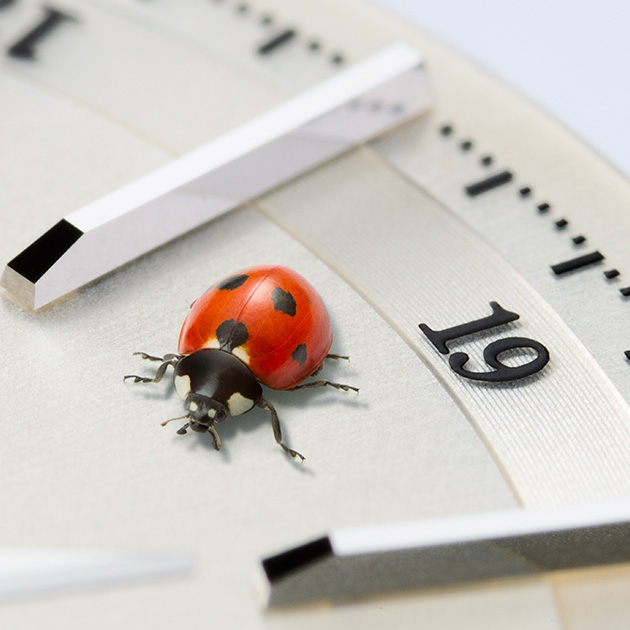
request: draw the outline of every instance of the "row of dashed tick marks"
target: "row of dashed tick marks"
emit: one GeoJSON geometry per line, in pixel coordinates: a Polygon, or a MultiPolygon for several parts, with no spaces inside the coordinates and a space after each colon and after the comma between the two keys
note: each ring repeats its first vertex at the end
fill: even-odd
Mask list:
{"type": "MultiPolygon", "coordinates": [[[[267,56],[277,51],[290,42],[301,37],[298,31],[294,28],[280,28],[274,33],[272,37],[260,45],[256,50],[257,54],[261,56],[267,56]]],[[[271,28],[275,26],[276,20],[273,15],[265,12],[260,13],[256,12],[250,4],[239,2],[234,3],[227,0],[213,0],[214,4],[227,6],[238,15],[244,17],[252,17],[258,20],[262,26],[271,28]]],[[[304,43],[307,49],[313,53],[323,53],[324,51],[322,42],[316,38],[308,38],[304,37],[304,43]]],[[[331,64],[338,65],[344,65],[345,59],[343,54],[337,51],[329,53],[328,57],[331,64]]]]}
{"type": "MultiPolygon", "coordinates": [[[[510,170],[504,170],[465,186],[464,190],[468,196],[474,197],[512,182],[515,178],[510,170]]],[[[587,254],[579,256],[551,266],[553,273],[558,276],[581,269],[600,262],[604,260],[604,255],[597,250],[587,254]]],[[[532,188],[527,185],[522,185],[517,188],[520,198],[531,198],[533,194],[532,188]]],[[[619,270],[612,268],[604,271],[603,275],[608,282],[621,277],[619,270]]],[[[541,215],[547,214],[551,209],[551,204],[546,201],[536,202],[536,208],[541,215]]],[[[454,127],[448,123],[439,127],[440,134],[445,137],[451,137],[454,133],[454,127]]],[[[554,221],[554,227],[561,232],[569,227],[569,221],[565,218],[561,218],[554,221]]],[[[474,146],[471,140],[465,139],[459,142],[459,149],[464,152],[471,152],[474,146]]],[[[479,162],[485,167],[490,167],[494,162],[492,155],[482,155],[479,162]]],[[[574,246],[583,246],[587,239],[582,234],[570,238],[574,246]]],[[[624,298],[630,297],[630,286],[618,289],[624,298]]],[[[630,361],[630,350],[625,354],[630,361]]]]}
{"type": "MultiPolygon", "coordinates": [[[[60,24],[67,21],[77,21],[76,17],[58,8],[43,6],[43,19],[6,51],[8,56],[25,59],[34,60],[36,56],[36,48],[40,41],[57,29],[60,24]]],[[[264,56],[271,54],[298,37],[298,32],[293,28],[280,29],[269,39],[256,49],[257,55],[264,56]]],[[[238,16],[250,16],[255,14],[250,5],[242,2],[233,4],[227,0],[214,0],[214,4],[221,5],[230,5],[238,16]]],[[[323,45],[317,38],[305,39],[307,49],[314,53],[323,53],[323,45]]],[[[261,13],[258,17],[261,25],[265,27],[272,27],[276,24],[274,17],[267,13],[261,13]]],[[[330,52],[329,57],[330,64],[343,65],[345,61],[344,55],[339,52],[330,52]]],[[[7,8],[15,4],[16,0],[0,0],[0,9],[7,8]]]]}

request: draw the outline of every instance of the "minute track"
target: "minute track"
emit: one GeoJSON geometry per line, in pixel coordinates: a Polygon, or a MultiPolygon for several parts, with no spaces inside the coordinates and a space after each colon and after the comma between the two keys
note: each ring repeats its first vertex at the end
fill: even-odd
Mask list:
{"type": "MultiPolygon", "coordinates": [[[[401,183],[394,170],[384,171],[381,167],[383,157],[367,147],[341,159],[335,164],[263,198],[258,207],[334,269],[375,308],[433,371],[457,402],[469,411],[470,417],[521,495],[524,504],[541,506],[573,500],[576,477],[583,497],[618,496],[626,491],[627,477],[616,475],[607,491],[592,477],[594,454],[586,446],[608,431],[626,442],[628,450],[604,451],[598,467],[611,465],[611,457],[630,458],[630,435],[624,428],[630,421],[630,412],[619,393],[553,310],[500,255],[451,215],[447,209],[412,182],[401,183]],[[508,323],[504,331],[480,332],[462,346],[470,356],[482,356],[485,345],[506,336],[542,339],[553,359],[553,369],[542,371],[522,386],[492,383],[482,387],[456,377],[417,327],[418,321],[458,324],[488,311],[484,295],[490,295],[520,315],[518,322],[508,323]],[[596,395],[587,404],[582,390],[579,397],[569,393],[580,381],[601,377],[596,395]],[[353,209],[350,200],[359,194],[358,185],[371,182],[360,208],[353,209]],[[521,468],[521,457],[539,462],[534,468],[521,468]],[[360,216],[370,224],[370,230],[357,230],[360,216]],[[414,273],[396,274],[395,268],[410,269],[414,273]],[[465,304],[468,317],[456,317],[465,304]],[[340,188],[331,184],[339,178],[346,183],[340,188]],[[466,251],[465,257],[453,257],[453,251],[466,251]],[[339,207],[347,208],[342,216],[334,210],[339,207]],[[352,249],[342,246],[352,238],[352,249]],[[446,290],[449,299],[440,298],[446,290]],[[387,204],[387,215],[380,210],[387,204]],[[427,287],[435,292],[427,295],[427,287]]],[[[546,360],[544,352],[538,355],[544,367],[546,360]]]]}
{"type": "MultiPolygon", "coordinates": [[[[266,616],[252,596],[250,574],[258,560],[347,526],[431,520],[476,513],[491,523],[496,509],[514,509],[517,523],[538,503],[577,502],[616,491],[601,481],[616,478],[617,445],[625,445],[624,427],[597,416],[628,393],[627,300],[618,291],[629,284],[625,210],[630,205],[621,177],[537,110],[427,37],[355,0],[249,1],[243,13],[238,1],[146,2],[87,0],[79,4],[83,20],[53,32],[39,47],[40,63],[4,58],[0,107],[3,173],[0,242],[5,262],[67,213],[270,108],[338,70],[329,58],[336,49],[352,64],[392,41],[404,40],[426,51],[429,75],[437,97],[434,113],[375,144],[377,168],[349,170],[344,157],[303,197],[292,184],[276,192],[288,195],[283,211],[306,214],[291,236],[251,207],[240,208],[32,317],[5,298],[0,319],[5,355],[11,358],[3,394],[2,487],[5,542],[62,545],[107,546],[188,549],[196,570],[185,579],[140,587],[11,604],[0,612],[2,627],[99,627],[141,619],[152,627],[202,628],[211,620],[218,627],[386,626],[393,618],[406,625],[509,627],[514,621],[531,628],[615,627],[614,615],[625,615],[626,567],[537,574],[526,580],[416,592],[322,607],[306,606],[266,616]],[[362,387],[359,398],[335,392],[279,394],[277,405],[287,445],[304,448],[309,467],[294,466],[273,441],[266,411],[254,408],[247,423],[226,427],[222,454],[216,454],[207,435],[182,437],[159,427],[160,419],[182,414],[177,398],[142,386],[124,388],[119,377],[129,369],[131,349],[167,350],[192,297],[206,289],[208,280],[261,261],[280,262],[314,278],[335,310],[334,326],[353,361],[335,368],[362,387]],[[483,371],[482,348],[505,336],[538,339],[549,346],[551,362],[529,382],[479,383],[459,378],[416,326],[422,320],[442,329],[488,315],[491,299],[522,316],[516,322],[450,342],[451,351],[470,355],[469,371],[483,371]],[[329,255],[352,258],[353,268],[331,267],[296,240],[320,231],[317,198],[339,198],[344,198],[328,236],[343,250],[329,255]],[[380,241],[354,259],[351,252],[372,226],[360,208],[397,218],[403,208],[415,225],[381,226],[380,241]],[[274,34],[261,20],[272,15],[275,28],[296,27],[300,38],[262,58],[255,49],[274,34]],[[605,263],[555,277],[549,266],[598,249],[606,256],[605,263]],[[505,168],[515,174],[514,182],[470,199],[463,188],[505,168]],[[601,410],[568,426],[561,403],[571,396],[601,410]],[[440,243],[433,203],[442,207],[455,237],[440,243]],[[510,403],[538,397],[531,417],[512,414],[510,403]],[[539,450],[523,448],[518,426],[524,422],[539,450]],[[399,169],[381,196],[379,182],[391,163],[399,169]],[[378,298],[378,313],[359,297],[354,288],[378,298]],[[572,239],[581,233],[589,243],[579,251],[572,239]],[[565,453],[570,470],[553,475],[565,453]],[[347,284],[337,274],[360,275],[357,283],[347,284]],[[416,185],[427,202],[411,203],[416,185]],[[446,121],[453,129],[449,139],[438,132],[446,121]],[[38,411],[37,420],[24,413],[25,403],[38,411]],[[560,232],[553,223],[562,217],[570,224],[560,232]],[[384,246],[388,252],[386,265],[376,266],[384,246]],[[620,276],[608,280],[603,272],[615,268],[620,276]],[[403,263],[415,245],[413,266],[403,263]]],[[[0,13],[0,43],[5,49],[42,18],[35,0],[21,0],[0,13]]],[[[606,99],[586,66],[577,68],[584,94],[606,99]]],[[[534,355],[527,350],[500,357],[510,366],[526,362],[534,355]]],[[[580,549],[601,550],[595,533],[580,549]]],[[[404,552],[397,570],[413,575],[404,552]]],[[[63,0],[64,7],[79,10],[78,0],[63,0]]],[[[381,114],[391,105],[380,98],[381,114]]]]}

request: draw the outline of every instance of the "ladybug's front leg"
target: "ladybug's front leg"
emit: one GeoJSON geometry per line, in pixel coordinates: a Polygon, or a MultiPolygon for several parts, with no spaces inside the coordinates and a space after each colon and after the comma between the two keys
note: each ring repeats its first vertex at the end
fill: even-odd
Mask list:
{"type": "Polygon", "coordinates": [[[220,438],[217,432],[214,427],[215,426],[210,425],[208,428],[208,433],[210,434],[213,444],[213,446],[216,451],[220,451],[222,445],[221,442],[220,438]]]}
{"type": "Polygon", "coordinates": [[[158,357],[150,355],[144,352],[134,352],[132,356],[141,356],[142,359],[153,361],[169,362],[174,360],[178,360],[182,357],[179,355],[174,353],[170,353],[166,354],[162,357],[158,357]]]}
{"type": "Polygon", "coordinates": [[[176,354],[167,354],[162,357],[155,357],[142,352],[137,352],[133,355],[139,355],[144,359],[155,361],[162,361],[162,362],[153,378],[149,377],[144,377],[136,375],[128,375],[124,376],[123,380],[132,379],[135,384],[140,382],[147,383],[151,382],[155,383],[159,383],[164,376],[169,365],[170,366],[175,367],[180,359],[181,357],[176,354]]]}
{"type": "Polygon", "coordinates": [[[282,432],[278,416],[276,411],[272,404],[263,397],[261,397],[257,404],[257,406],[270,411],[273,431],[276,441],[284,450],[286,452],[294,458],[299,457],[303,462],[306,458],[300,454],[300,453],[289,448],[282,442],[282,432]]]}

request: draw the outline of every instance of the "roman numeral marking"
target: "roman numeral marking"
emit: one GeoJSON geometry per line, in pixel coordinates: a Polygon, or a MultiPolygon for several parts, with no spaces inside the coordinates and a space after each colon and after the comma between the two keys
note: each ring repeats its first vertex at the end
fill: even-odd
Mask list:
{"type": "Polygon", "coordinates": [[[39,43],[63,22],[68,21],[75,21],[74,17],[55,8],[45,7],[45,17],[29,32],[7,50],[7,55],[16,58],[31,60],[36,59],[36,48],[39,43]]]}

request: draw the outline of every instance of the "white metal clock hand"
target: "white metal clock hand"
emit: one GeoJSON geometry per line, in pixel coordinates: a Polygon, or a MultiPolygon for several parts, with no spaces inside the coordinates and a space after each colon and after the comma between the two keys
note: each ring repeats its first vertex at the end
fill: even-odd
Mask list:
{"type": "Polygon", "coordinates": [[[92,587],[138,580],[154,579],[188,574],[192,565],[186,557],[163,554],[132,553],[112,550],[55,548],[11,548],[0,548],[0,604],[17,598],[59,592],[69,589],[92,587]]]}
{"type": "Polygon", "coordinates": [[[292,99],[286,103],[125,187],[67,216],[9,263],[3,273],[1,284],[28,306],[37,309],[211,219],[232,209],[319,164],[406,121],[424,111],[430,103],[429,89],[420,54],[409,46],[396,45],[292,99]]]}
{"type": "Polygon", "coordinates": [[[417,522],[333,530],[325,536],[265,559],[262,563],[265,602],[271,608],[319,600],[342,601],[395,591],[446,586],[492,579],[499,579],[630,561],[630,503],[625,501],[593,505],[586,504],[567,508],[529,511],[509,511],[417,522]]]}

